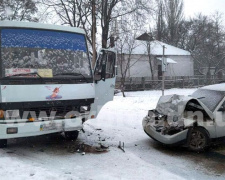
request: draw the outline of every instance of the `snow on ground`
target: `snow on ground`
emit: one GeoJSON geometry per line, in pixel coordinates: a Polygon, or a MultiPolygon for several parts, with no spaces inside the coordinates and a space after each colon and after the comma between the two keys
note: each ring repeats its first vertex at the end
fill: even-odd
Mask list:
{"type": "MultiPolygon", "coordinates": [[[[10,140],[8,148],[0,150],[0,173],[1,179],[79,179],[83,180],[90,179],[102,180],[119,179],[159,179],[213,179],[223,179],[223,175],[220,169],[224,170],[224,163],[219,167],[217,161],[210,156],[188,152],[183,148],[171,148],[163,146],[155,142],[144,133],[141,123],[148,110],[155,107],[162,91],[143,91],[141,92],[130,92],[126,93],[127,98],[123,98],[121,94],[117,94],[112,102],[107,103],[100,112],[97,119],[87,121],[84,128],[86,132],[80,134],[77,142],[66,141],[58,135],[53,135],[25,138],[10,140]],[[69,151],[78,143],[84,143],[90,145],[97,145],[101,143],[109,147],[109,152],[105,153],[87,153],[84,155],[69,151]],[[125,153],[117,147],[120,141],[125,143],[125,153]]],[[[196,89],[173,89],[164,91],[166,95],[173,94],[187,95],[192,93],[196,89]]]]}

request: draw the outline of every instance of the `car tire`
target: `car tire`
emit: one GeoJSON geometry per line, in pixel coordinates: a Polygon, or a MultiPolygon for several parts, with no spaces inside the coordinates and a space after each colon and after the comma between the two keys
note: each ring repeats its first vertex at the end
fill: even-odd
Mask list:
{"type": "Polygon", "coordinates": [[[0,139],[0,148],[6,148],[7,146],[7,139],[0,139]]]}
{"type": "Polygon", "coordinates": [[[208,134],[206,130],[200,127],[195,127],[190,129],[188,134],[187,143],[189,150],[197,152],[200,152],[206,150],[208,148],[210,141],[209,135],[208,134]]]}
{"type": "Polygon", "coordinates": [[[79,131],[66,131],[68,132],[64,132],[64,135],[65,139],[70,140],[75,140],[73,141],[77,140],[79,133],[79,131]]]}

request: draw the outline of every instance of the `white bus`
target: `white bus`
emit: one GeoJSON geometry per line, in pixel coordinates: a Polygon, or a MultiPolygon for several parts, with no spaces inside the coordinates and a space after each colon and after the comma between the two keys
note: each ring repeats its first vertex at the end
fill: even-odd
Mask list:
{"type": "Polygon", "coordinates": [[[43,135],[53,133],[63,133],[66,138],[75,140],[78,136],[79,132],[83,127],[83,123],[88,119],[96,118],[99,111],[104,104],[113,99],[116,73],[116,51],[103,49],[99,54],[94,71],[92,69],[84,30],[78,28],[35,23],[31,23],[8,21],[4,21],[0,23],[0,32],[1,36],[0,41],[1,50],[0,55],[1,59],[0,64],[0,147],[5,147],[7,144],[7,139],[32,136],[43,135]]]}

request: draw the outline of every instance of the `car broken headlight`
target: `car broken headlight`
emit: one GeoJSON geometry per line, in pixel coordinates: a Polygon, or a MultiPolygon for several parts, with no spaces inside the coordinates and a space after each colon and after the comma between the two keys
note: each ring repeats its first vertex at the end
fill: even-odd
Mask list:
{"type": "Polygon", "coordinates": [[[164,115],[159,114],[158,116],[158,120],[161,120],[163,116],[164,115]]]}
{"type": "Polygon", "coordinates": [[[178,116],[173,116],[173,122],[177,122],[178,120],[178,116]]]}

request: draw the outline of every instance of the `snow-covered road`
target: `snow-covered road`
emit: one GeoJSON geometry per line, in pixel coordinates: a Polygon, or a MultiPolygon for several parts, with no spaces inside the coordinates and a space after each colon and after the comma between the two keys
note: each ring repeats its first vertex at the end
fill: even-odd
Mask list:
{"type": "MultiPolygon", "coordinates": [[[[225,171],[225,157],[222,153],[218,153],[219,149],[202,154],[198,154],[189,152],[184,148],[170,148],[161,145],[155,142],[145,134],[141,126],[142,118],[146,115],[148,110],[155,107],[161,92],[159,91],[146,91],[144,92],[132,92],[126,93],[127,97],[123,98],[120,93],[114,97],[114,101],[105,105],[101,111],[97,119],[87,121],[85,125],[85,134],[81,133],[80,134],[77,142],[66,141],[59,135],[53,135],[16,139],[10,140],[8,148],[0,150],[0,179],[55,179],[79,179],[83,180],[90,179],[102,180],[117,179],[168,179],[225,179],[225,174],[222,172],[225,171]],[[93,146],[100,142],[109,148],[109,152],[105,153],[88,153],[82,155],[73,151],[76,145],[83,143],[93,146]],[[125,153],[117,147],[120,141],[125,143],[125,153]]],[[[192,93],[195,89],[172,89],[165,92],[167,94],[176,94],[187,95],[192,93]]]]}

